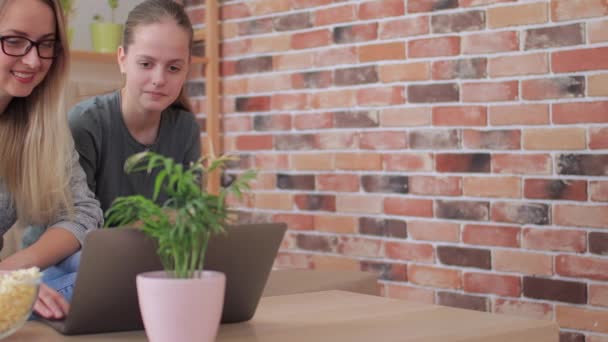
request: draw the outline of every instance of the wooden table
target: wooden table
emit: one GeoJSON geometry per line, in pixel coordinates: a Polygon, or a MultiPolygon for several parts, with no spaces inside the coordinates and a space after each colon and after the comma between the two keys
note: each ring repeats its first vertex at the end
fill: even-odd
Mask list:
{"type": "MultiPolygon", "coordinates": [[[[281,342],[320,341],[343,342],[396,341],[437,342],[455,341],[496,342],[531,341],[538,342],[558,342],[558,327],[555,322],[529,319],[432,305],[414,303],[381,297],[342,291],[324,291],[318,292],[266,297],[262,298],[255,316],[251,321],[239,324],[221,325],[216,342],[242,342],[246,341],[281,342]]],[[[22,341],[71,342],[112,341],[146,341],[145,335],[142,331],[122,333],[74,336],[68,337],[62,336],[40,323],[28,322],[25,327],[6,340],[6,342],[22,341]]]]}

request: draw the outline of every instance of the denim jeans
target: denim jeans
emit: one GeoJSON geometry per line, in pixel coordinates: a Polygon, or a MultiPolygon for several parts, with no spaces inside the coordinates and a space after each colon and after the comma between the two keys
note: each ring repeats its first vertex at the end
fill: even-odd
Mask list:
{"type": "Polygon", "coordinates": [[[42,281],[43,283],[59,292],[69,303],[72,297],[78,269],[80,262],[81,251],[78,252],[68,257],[57,264],[50,267],[42,271],[42,281]]]}

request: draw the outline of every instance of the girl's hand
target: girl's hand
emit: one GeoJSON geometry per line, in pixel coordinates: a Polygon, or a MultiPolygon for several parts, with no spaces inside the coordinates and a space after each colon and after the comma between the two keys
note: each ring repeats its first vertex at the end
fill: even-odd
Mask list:
{"type": "Polygon", "coordinates": [[[41,282],[38,297],[34,306],[34,311],[43,318],[50,319],[63,319],[67,314],[69,310],[69,304],[63,296],[53,289],[42,283],[41,282]]]}

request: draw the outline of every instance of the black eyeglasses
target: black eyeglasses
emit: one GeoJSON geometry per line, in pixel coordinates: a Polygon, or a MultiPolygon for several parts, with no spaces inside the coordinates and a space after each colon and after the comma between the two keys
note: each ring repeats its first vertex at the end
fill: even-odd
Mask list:
{"type": "Polygon", "coordinates": [[[47,39],[36,42],[21,36],[1,36],[0,39],[2,50],[7,56],[20,57],[25,56],[35,45],[38,56],[42,59],[53,59],[58,55],[61,49],[59,41],[54,39],[47,39]]]}

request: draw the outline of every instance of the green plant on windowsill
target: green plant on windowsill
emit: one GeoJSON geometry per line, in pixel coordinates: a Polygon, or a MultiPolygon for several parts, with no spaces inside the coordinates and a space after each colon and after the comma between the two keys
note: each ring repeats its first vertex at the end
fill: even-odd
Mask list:
{"type": "MultiPolygon", "coordinates": [[[[110,22],[115,24],[115,12],[119,5],[119,0],[107,0],[108,6],[110,7],[111,13],[111,18],[110,22]]],[[[104,22],[105,20],[103,16],[97,13],[93,15],[93,21],[98,22],[104,22]]],[[[62,0],[69,2],[74,0],[62,0]]]]}
{"type": "Polygon", "coordinates": [[[149,173],[156,168],[160,169],[155,178],[153,198],[149,199],[139,195],[116,198],[106,215],[106,227],[129,225],[139,221],[142,231],[158,243],[158,252],[166,272],[177,278],[191,278],[203,271],[206,250],[209,239],[212,235],[223,232],[223,226],[227,223],[229,211],[225,204],[226,197],[230,194],[240,198],[245,190],[250,190],[249,182],[257,176],[253,170],[246,171],[216,195],[203,191],[199,180],[202,174],[207,174],[215,170],[225,167],[226,162],[236,160],[236,157],[222,156],[215,159],[205,158],[187,168],[169,158],[150,152],[143,152],[130,157],[125,164],[126,173],[144,171],[149,173]],[[161,205],[155,203],[161,191],[165,193],[168,199],[161,205]]]}
{"type": "Polygon", "coordinates": [[[72,17],[75,12],[75,1],[77,0],[60,0],[60,5],[63,11],[64,15],[64,16],[68,22],[72,17]]]}

